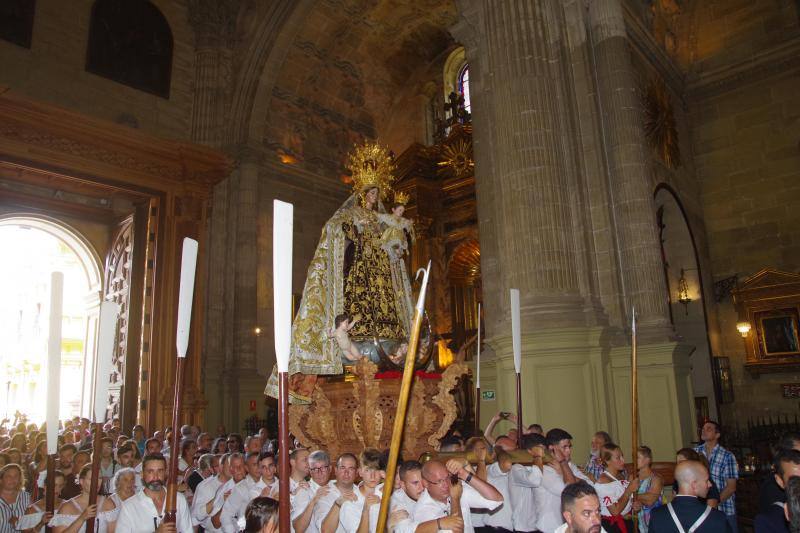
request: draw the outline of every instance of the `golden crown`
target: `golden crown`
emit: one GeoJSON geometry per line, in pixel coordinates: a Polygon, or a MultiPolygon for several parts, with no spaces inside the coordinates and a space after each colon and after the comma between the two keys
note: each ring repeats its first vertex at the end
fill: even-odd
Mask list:
{"type": "Polygon", "coordinates": [[[367,141],[362,145],[356,146],[349,156],[349,160],[346,166],[352,175],[354,192],[361,192],[377,186],[382,197],[386,198],[391,185],[395,179],[393,173],[395,169],[389,150],[381,145],[367,141]]]}
{"type": "Polygon", "coordinates": [[[410,198],[410,196],[406,193],[401,191],[397,191],[394,195],[394,203],[401,205],[405,205],[409,202],[410,198]]]}

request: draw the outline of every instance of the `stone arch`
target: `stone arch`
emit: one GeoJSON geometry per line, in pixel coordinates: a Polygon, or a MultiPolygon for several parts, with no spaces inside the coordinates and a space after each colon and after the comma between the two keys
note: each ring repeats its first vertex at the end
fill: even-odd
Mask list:
{"type": "Polygon", "coordinates": [[[446,100],[450,93],[454,92],[458,93],[458,79],[462,70],[467,64],[465,48],[463,46],[459,46],[451,52],[444,64],[443,71],[443,95],[446,100]]]}
{"type": "MultiPolygon", "coordinates": [[[[671,186],[665,183],[659,183],[655,188],[654,197],[659,225],[665,266],[665,281],[669,294],[669,301],[673,325],[676,333],[682,341],[695,347],[691,357],[692,369],[691,373],[696,405],[700,398],[707,398],[707,416],[716,419],[718,415],[718,397],[712,363],[712,350],[708,333],[709,329],[708,324],[707,305],[700,259],[693,230],[679,195],[671,186]],[[678,301],[679,283],[683,272],[691,302],[683,304],[678,301]]],[[[697,414],[701,415],[699,408],[697,414]]]]}

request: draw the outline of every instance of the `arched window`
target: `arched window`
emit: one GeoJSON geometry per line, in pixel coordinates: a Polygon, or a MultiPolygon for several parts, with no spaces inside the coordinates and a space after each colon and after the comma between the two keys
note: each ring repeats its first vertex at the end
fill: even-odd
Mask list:
{"type": "Polygon", "coordinates": [[[469,74],[469,64],[465,63],[459,73],[458,78],[458,92],[463,95],[464,101],[464,108],[467,112],[471,112],[470,99],[469,74]]]}
{"type": "Polygon", "coordinates": [[[89,36],[86,70],[129,86],[167,98],[169,97],[173,47],[173,37],[168,23],[158,8],[148,1],[97,0],[92,9],[89,36]]]}
{"type": "Polygon", "coordinates": [[[5,0],[0,3],[0,38],[25,48],[31,48],[32,35],[35,11],[35,0],[5,0]]]}

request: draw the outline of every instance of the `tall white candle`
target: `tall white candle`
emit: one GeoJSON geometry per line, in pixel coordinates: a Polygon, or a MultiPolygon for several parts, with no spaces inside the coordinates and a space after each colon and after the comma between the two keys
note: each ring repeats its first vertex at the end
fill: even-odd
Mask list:
{"type": "Polygon", "coordinates": [[[293,204],[284,202],[276,199],[273,204],[273,280],[275,349],[278,372],[288,372],[291,337],[291,305],[292,283],[293,229],[293,204]]]}
{"type": "Polygon", "coordinates": [[[480,367],[481,345],[481,305],[482,304],[478,303],[477,320],[477,339],[476,374],[476,387],[480,389],[480,367]]]}
{"type": "Polygon", "coordinates": [[[514,361],[515,371],[518,375],[521,371],[521,341],[520,318],[520,294],[518,289],[510,289],[512,328],[512,342],[514,361]]]}
{"type": "Polygon", "coordinates": [[[177,353],[178,357],[185,358],[188,348],[191,320],[196,264],[198,252],[198,242],[190,238],[184,238],[183,243],[179,297],[176,342],[177,353]]]}
{"type": "Polygon", "coordinates": [[[47,435],[47,446],[48,454],[57,454],[58,444],[57,440],[59,425],[60,383],[62,328],[63,273],[54,271],[51,275],[51,284],[48,347],[47,386],[47,409],[46,413],[47,435]]]}
{"type": "Polygon", "coordinates": [[[119,305],[111,301],[101,302],[97,354],[97,371],[95,381],[95,397],[94,422],[102,424],[105,420],[108,401],[109,378],[111,371],[119,310],[119,305]]]}

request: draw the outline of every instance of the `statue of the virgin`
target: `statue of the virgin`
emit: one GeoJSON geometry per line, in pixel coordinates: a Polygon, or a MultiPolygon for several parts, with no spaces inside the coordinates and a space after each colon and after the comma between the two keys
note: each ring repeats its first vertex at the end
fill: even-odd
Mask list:
{"type": "MultiPolygon", "coordinates": [[[[378,215],[386,213],[383,203],[390,191],[394,168],[389,151],[378,144],[367,143],[356,148],[350,156],[348,167],[352,174],[353,192],[323,227],[320,240],[310,265],[299,308],[292,326],[292,339],[289,365],[290,385],[290,400],[294,403],[308,403],[318,375],[334,375],[343,373],[343,351],[333,333],[344,315],[352,326],[346,333],[362,355],[375,359],[376,342],[385,353],[394,353],[402,343],[407,342],[413,312],[409,279],[403,261],[392,261],[382,245],[381,235],[385,228],[378,215]]],[[[267,386],[267,394],[277,397],[277,382],[275,371],[267,386]]]]}

